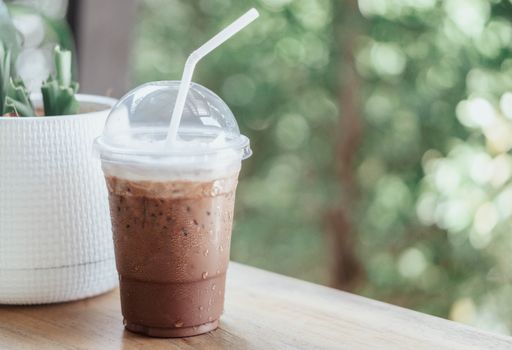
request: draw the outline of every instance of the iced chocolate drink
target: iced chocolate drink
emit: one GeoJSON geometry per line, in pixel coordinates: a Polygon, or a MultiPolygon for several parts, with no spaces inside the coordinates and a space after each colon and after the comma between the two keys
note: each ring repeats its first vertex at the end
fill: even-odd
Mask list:
{"type": "Polygon", "coordinates": [[[228,261],[237,175],[208,182],[176,181],[163,182],[145,181],[132,181],[112,176],[107,176],[117,267],[119,273],[122,311],[127,329],[152,336],[175,337],[189,336],[215,329],[223,309],[225,280],[228,261]]]}
{"type": "Polygon", "coordinates": [[[156,82],[143,85],[124,96],[112,110],[107,120],[103,134],[94,143],[100,157],[109,193],[116,263],[119,274],[122,311],[126,329],[135,332],[158,337],[181,337],[201,334],[216,329],[223,310],[225,283],[228,264],[236,186],[242,160],[251,154],[248,138],[240,134],[235,118],[224,102],[209,90],[196,84],[191,85],[175,141],[170,146],[166,141],[171,111],[176,98],[179,82],[156,82]]]}
{"type": "Polygon", "coordinates": [[[225,102],[210,90],[192,82],[193,71],[199,60],[253,21],[259,15],[257,10],[251,9],[198,48],[187,58],[181,81],[160,81],[143,84],[126,94],[111,110],[102,135],[95,140],[94,146],[101,160],[109,191],[116,259],[120,280],[122,310],[126,329],[152,336],[173,337],[196,335],[215,329],[223,308],[225,281],[228,262],[235,189],[242,160],[251,155],[249,139],[241,134],[234,116],[225,102]]]}

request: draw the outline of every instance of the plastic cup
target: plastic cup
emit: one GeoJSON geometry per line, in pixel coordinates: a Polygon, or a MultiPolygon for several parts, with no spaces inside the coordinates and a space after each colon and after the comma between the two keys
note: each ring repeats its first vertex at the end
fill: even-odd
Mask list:
{"type": "Polygon", "coordinates": [[[191,84],[176,141],[171,148],[166,146],[166,138],[170,115],[178,91],[179,81],[147,83],[126,94],[113,109],[107,120],[104,132],[94,143],[101,160],[108,188],[117,269],[119,274],[122,311],[126,330],[157,337],[185,337],[207,332],[216,328],[223,309],[226,273],[228,265],[235,195],[241,160],[251,155],[248,138],[240,134],[235,118],[225,103],[211,91],[197,84],[191,84]]]}

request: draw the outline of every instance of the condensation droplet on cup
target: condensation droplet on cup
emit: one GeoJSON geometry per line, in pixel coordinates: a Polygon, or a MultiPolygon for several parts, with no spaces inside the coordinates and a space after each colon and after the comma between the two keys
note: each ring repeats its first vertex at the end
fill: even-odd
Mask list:
{"type": "Polygon", "coordinates": [[[203,272],[202,275],[202,279],[206,279],[208,276],[208,272],[203,272]]]}
{"type": "Polygon", "coordinates": [[[220,245],[219,247],[219,251],[222,252],[223,252],[224,249],[223,245],[220,245]]]}
{"type": "Polygon", "coordinates": [[[123,318],[123,325],[126,326],[127,324],[127,320],[123,318]]]}
{"type": "Polygon", "coordinates": [[[178,328],[182,327],[184,323],[181,321],[176,321],[174,325],[177,329],[178,328]]]}
{"type": "Polygon", "coordinates": [[[214,283],[211,288],[213,292],[216,288],[216,286],[214,283]]]}
{"type": "Polygon", "coordinates": [[[202,311],[204,310],[204,307],[203,306],[199,306],[199,310],[202,311]]]}
{"type": "Polygon", "coordinates": [[[212,196],[215,196],[219,194],[220,193],[220,189],[218,184],[216,183],[215,183],[210,192],[211,197],[212,196]]]}
{"type": "Polygon", "coordinates": [[[209,252],[209,251],[207,248],[203,253],[204,256],[208,256],[209,252]]]}
{"type": "Polygon", "coordinates": [[[209,323],[210,322],[214,319],[210,316],[208,318],[209,323]]]}

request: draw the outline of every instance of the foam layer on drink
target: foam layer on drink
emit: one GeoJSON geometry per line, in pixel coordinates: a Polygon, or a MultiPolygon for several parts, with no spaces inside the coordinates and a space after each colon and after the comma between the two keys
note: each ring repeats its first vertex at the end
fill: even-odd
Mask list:
{"type": "Polygon", "coordinates": [[[113,176],[124,179],[135,181],[174,181],[178,180],[193,181],[211,181],[216,179],[228,177],[239,172],[241,167],[241,160],[239,157],[228,159],[207,159],[202,161],[198,158],[195,163],[193,159],[186,162],[162,162],[161,164],[157,162],[142,162],[122,163],[114,161],[103,160],[101,165],[106,176],[113,176]]]}

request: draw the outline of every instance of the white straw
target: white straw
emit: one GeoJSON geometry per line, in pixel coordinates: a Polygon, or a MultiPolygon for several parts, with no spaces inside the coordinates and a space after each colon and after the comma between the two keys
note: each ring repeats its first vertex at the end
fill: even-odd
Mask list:
{"type": "Polygon", "coordinates": [[[192,79],[192,77],[196,64],[205,56],[226,41],[253,21],[260,15],[256,9],[252,8],[209,40],[207,42],[190,54],[186,61],[176,101],[172,114],[166,140],[166,146],[169,147],[175,142],[177,133],[180,123],[185,103],[192,79]]]}

